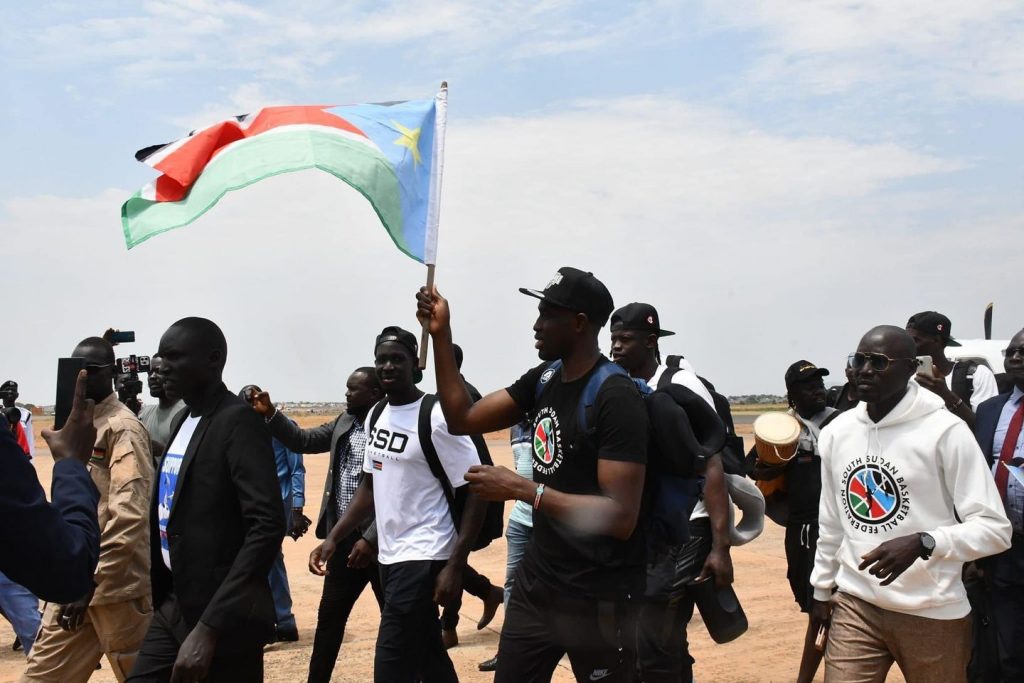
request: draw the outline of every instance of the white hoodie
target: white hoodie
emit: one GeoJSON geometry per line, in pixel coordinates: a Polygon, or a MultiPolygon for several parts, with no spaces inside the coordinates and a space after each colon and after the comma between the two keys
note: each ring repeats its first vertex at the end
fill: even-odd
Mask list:
{"type": "Polygon", "coordinates": [[[822,490],[819,508],[819,537],[812,579],[815,600],[828,601],[833,587],[887,610],[939,619],[957,619],[971,612],[961,577],[962,563],[1002,552],[1010,546],[1011,529],[984,457],[970,429],[962,420],[944,409],[943,401],[911,380],[905,397],[878,424],[871,421],[863,402],[832,421],[822,432],[819,442],[822,465],[822,490]],[[892,584],[882,587],[878,578],[858,569],[862,556],[887,540],[927,531],[935,540],[935,549],[929,561],[918,559],[892,584]]]}

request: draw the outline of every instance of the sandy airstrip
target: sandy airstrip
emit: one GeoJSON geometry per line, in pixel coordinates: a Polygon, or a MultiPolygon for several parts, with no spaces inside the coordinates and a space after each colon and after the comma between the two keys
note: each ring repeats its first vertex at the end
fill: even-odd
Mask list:
{"type": "MultiPolygon", "coordinates": [[[[751,624],[747,634],[727,645],[716,645],[710,638],[697,615],[690,624],[691,649],[697,661],[695,676],[700,683],[779,682],[794,681],[807,620],[799,611],[788,588],[783,547],[784,530],[769,522],[763,534],[753,542],[732,550],[736,579],[735,588],[751,624]]],[[[306,570],[308,555],[317,542],[311,532],[296,542],[286,538],[284,550],[301,641],[267,647],[265,660],[267,682],[305,682],[322,580],[306,570]]],[[[333,680],[337,683],[363,683],[372,680],[372,660],[379,611],[368,589],[357,603],[349,622],[333,680]]],[[[460,645],[449,652],[463,681],[491,681],[492,676],[477,671],[477,663],[491,657],[496,649],[503,616],[501,610],[489,627],[477,632],[475,624],[481,613],[481,602],[467,595],[464,600],[459,628],[460,645]]],[[[316,520],[327,467],[327,457],[323,454],[306,456],[307,516],[316,520]]],[[[10,649],[14,636],[8,623],[0,619],[0,683],[17,681],[24,668],[24,654],[10,649]]],[[[505,547],[503,538],[470,558],[472,565],[499,585],[504,579],[505,547]]],[[[43,485],[48,491],[52,463],[42,439],[37,438],[36,466],[43,485]]],[[[511,467],[511,451],[502,435],[495,434],[487,440],[496,463],[511,467]]],[[[115,682],[106,661],[90,680],[100,683],[115,682]]],[[[565,660],[552,679],[557,683],[568,683],[574,680],[565,660]]],[[[329,419],[322,416],[304,416],[298,420],[303,427],[315,426],[329,419]]],[[[750,440],[749,425],[738,425],[739,430],[750,440]]],[[[890,674],[889,681],[904,681],[897,671],[890,674]]],[[[36,428],[37,435],[48,422],[41,418],[36,428]]]]}

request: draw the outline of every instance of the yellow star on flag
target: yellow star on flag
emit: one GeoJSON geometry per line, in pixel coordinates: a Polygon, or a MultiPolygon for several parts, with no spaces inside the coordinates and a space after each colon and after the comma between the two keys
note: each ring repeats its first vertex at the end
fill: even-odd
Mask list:
{"type": "Polygon", "coordinates": [[[414,166],[419,165],[421,163],[421,156],[418,148],[418,144],[421,130],[420,128],[410,129],[395,121],[391,121],[401,134],[393,143],[407,148],[411,151],[414,161],[414,166]]]}

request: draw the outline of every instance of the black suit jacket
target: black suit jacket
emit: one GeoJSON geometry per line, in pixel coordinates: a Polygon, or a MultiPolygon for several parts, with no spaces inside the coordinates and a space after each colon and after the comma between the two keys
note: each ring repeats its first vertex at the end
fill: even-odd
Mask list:
{"type": "MultiPolygon", "coordinates": [[[[982,561],[987,570],[990,579],[1006,583],[1024,586],[1024,535],[1014,532],[1010,549],[1000,554],[987,558],[982,561]]],[[[975,435],[990,467],[993,465],[999,454],[993,452],[994,436],[1002,410],[1013,392],[1007,392],[988,399],[979,405],[976,412],[975,435]]]]}
{"type": "MultiPolygon", "coordinates": [[[[167,529],[172,570],[168,570],[161,555],[157,510],[160,486],[155,487],[151,508],[152,581],[154,604],[159,607],[172,591],[176,595],[184,620],[192,628],[199,620],[220,632],[218,646],[271,640],[276,616],[267,576],[285,535],[285,521],[270,434],[262,418],[251,407],[221,385],[221,396],[214,406],[204,413],[192,437],[180,467],[167,529]]],[[[168,448],[188,414],[186,409],[174,419],[168,448]]]]}
{"type": "Polygon", "coordinates": [[[0,428],[0,570],[12,580],[47,601],[65,603],[80,599],[93,585],[93,578],[99,555],[100,531],[97,518],[99,493],[86,468],[80,461],[71,459],[58,462],[53,467],[51,491],[52,505],[48,503],[34,468],[4,423],[0,428]]]}
{"type": "Polygon", "coordinates": [[[1007,392],[988,399],[977,407],[974,433],[981,449],[991,467],[998,455],[993,453],[993,445],[994,435],[997,428],[1000,415],[1011,394],[1007,392]]]}
{"type": "MultiPolygon", "coordinates": [[[[328,468],[315,534],[317,538],[324,539],[338,520],[336,508],[334,486],[335,482],[336,454],[338,442],[350,431],[354,422],[354,416],[344,412],[331,421],[312,429],[301,429],[278,410],[268,423],[272,436],[277,439],[290,450],[305,454],[328,452],[329,459],[328,468]]],[[[360,526],[361,535],[376,547],[376,526],[370,521],[360,526]]]]}

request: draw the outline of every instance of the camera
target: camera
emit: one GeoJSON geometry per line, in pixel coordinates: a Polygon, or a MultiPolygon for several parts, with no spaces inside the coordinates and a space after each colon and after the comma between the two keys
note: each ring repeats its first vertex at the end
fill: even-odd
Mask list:
{"type": "Polygon", "coordinates": [[[0,390],[0,401],[14,401],[17,396],[16,390],[10,387],[6,387],[0,390]]]}
{"type": "Polygon", "coordinates": [[[139,376],[140,373],[149,373],[151,368],[151,358],[147,356],[137,356],[133,354],[125,358],[115,360],[115,371],[120,377],[118,384],[118,395],[120,400],[127,405],[129,399],[134,399],[137,403],[137,397],[143,390],[142,382],[139,376]]]}

